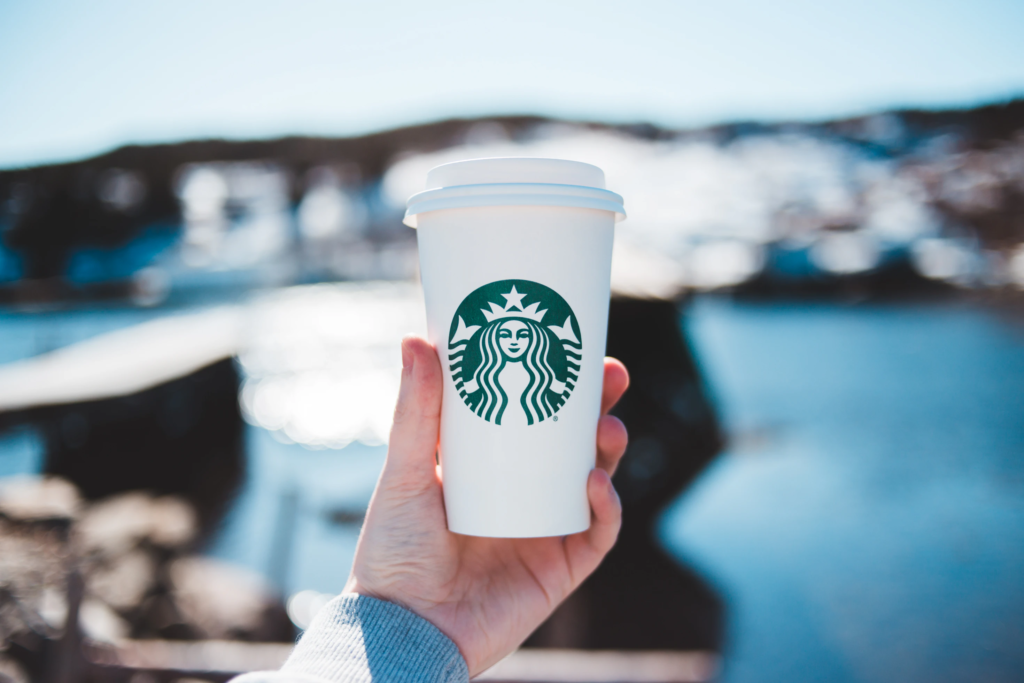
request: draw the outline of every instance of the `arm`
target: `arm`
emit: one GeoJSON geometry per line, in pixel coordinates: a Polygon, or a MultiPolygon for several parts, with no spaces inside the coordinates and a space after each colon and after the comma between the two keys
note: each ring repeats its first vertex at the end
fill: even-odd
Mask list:
{"type": "Polygon", "coordinates": [[[454,643],[426,620],[394,604],[364,596],[344,594],[334,599],[319,612],[280,671],[251,673],[234,679],[233,683],[406,683],[465,683],[469,678],[465,661],[454,643]]]}

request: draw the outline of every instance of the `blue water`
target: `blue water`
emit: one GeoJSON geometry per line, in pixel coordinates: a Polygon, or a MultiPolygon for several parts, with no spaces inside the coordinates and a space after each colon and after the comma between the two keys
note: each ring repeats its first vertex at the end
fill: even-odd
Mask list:
{"type": "Polygon", "coordinates": [[[664,516],[660,535],[673,553],[698,567],[727,600],[728,641],[723,678],[727,681],[1005,681],[1024,679],[1024,329],[985,312],[951,305],[910,307],[752,306],[705,300],[692,308],[685,324],[733,438],[732,446],[664,516]]]}
{"type": "Polygon", "coordinates": [[[368,504],[386,453],[386,447],[368,447],[356,444],[339,451],[327,450],[314,451],[298,445],[279,443],[266,430],[248,426],[246,433],[249,467],[241,493],[209,550],[212,556],[243,565],[265,576],[286,595],[305,589],[337,594],[344,587],[352,562],[359,531],[359,521],[340,524],[330,521],[329,514],[338,509],[359,514],[368,504]],[[296,501],[290,510],[287,498],[294,494],[296,501]]]}
{"type": "MultiPolygon", "coordinates": [[[[664,515],[659,534],[669,550],[701,572],[726,600],[728,638],[723,675],[725,681],[1005,681],[1024,679],[1024,326],[960,304],[843,307],[834,305],[744,305],[702,298],[688,310],[684,322],[731,438],[730,447],[664,515]]],[[[337,509],[356,511],[369,500],[385,449],[356,446],[340,451],[315,451],[281,443],[259,428],[247,427],[249,467],[244,487],[209,552],[264,574],[287,593],[308,588],[331,593],[342,589],[359,532],[357,522],[334,524],[327,515],[337,509]]],[[[29,315],[0,314],[0,362],[8,362],[169,313],[122,309],[29,315]]],[[[0,435],[0,474],[39,470],[42,445],[30,430],[0,435]]]]}

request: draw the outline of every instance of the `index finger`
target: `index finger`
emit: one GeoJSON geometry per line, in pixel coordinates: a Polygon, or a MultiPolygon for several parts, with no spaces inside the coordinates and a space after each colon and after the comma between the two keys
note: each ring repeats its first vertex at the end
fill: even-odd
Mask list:
{"type": "Polygon", "coordinates": [[[604,361],[604,375],[601,405],[601,414],[605,415],[618,401],[629,386],[629,375],[623,363],[616,359],[607,356],[604,361]]]}

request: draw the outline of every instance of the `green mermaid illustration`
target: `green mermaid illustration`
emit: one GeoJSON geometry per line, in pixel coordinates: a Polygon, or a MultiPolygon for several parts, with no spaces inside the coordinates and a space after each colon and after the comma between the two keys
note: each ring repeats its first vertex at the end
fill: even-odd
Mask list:
{"type": "Polygon", "coordinates": [[[533,425],[555,416],[575,388],[582,359],[582,343],[578,321],[565,300],[553,290],[539,283],[526,280],[502,280],[478,288],[463,301],[452,321],[448,347],[451,375],[461,398],[475,414],[496,425],[518,424],[533,425]],[[543,325],[545,318],[564,323],[543,325]]]}

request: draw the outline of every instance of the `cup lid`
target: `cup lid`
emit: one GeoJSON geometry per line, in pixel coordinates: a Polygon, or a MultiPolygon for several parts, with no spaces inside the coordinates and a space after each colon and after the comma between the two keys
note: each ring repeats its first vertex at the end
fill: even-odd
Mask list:
{"type": "Polygon", "coordinates": [[[417,227],[417,214],[443,209],[518,205],[561,206],[604,210],[615,214],[615,221],[624,220],[625,214],[622,197],[606,189],[603,170],[595,166],[580,162],[558,159],[507,157],[475,159],[453,162],[433,168],[427,175],[427,189],[410,197],[403,223],[411,227],[417,227]]]}

